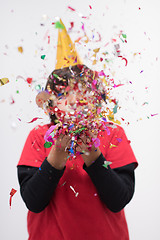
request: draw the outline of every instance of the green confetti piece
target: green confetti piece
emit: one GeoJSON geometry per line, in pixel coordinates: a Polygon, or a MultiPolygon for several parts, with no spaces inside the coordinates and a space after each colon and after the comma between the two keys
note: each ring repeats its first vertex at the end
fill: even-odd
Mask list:
{"type": "Polygon", "coordinates": [[[101,118],[102,117],[103,117],[101,113],[99,114],[101,118]]]}
{"type": "Polygon", "coordinates": [[[50,142],[45,142],[44,147],[46,148],[50,148],[52,145],[52,143],[50,142]]]}
{"type": "Polygon", "coordinates": [[[47,55],[42,55],[41,58],[42,59],[44,60],[46,56],[47,55]]]}
{"type": "Polygon", "coordinates": [[[60,77],[56,74],[53,74],[54,77],[58,78],[60,77]]]}
{"type": "Polygon", "coordinates": [[[108,64],[110,61],[111,60],[105,59],[105,60],[108,64]]]}
{"type": "Polygon", "coordinates": [[[115,105],[113,109],[113,113],[116,114],[117,112],[118,105],[115,105]]]}
{"type": "Polygon", "coordinates": [[[73,131],[68,132],[70,133],[78,133],[84,130],[86,128],[84,127],[83,128],[73,131]]]}
{"type": "Polygon", "coordinates": [[[64,25],[62,24],[58,21],[55,23],[55,28],[62,29],[64,29],[64,25]]]}
{"type": "Polygon", "coordinates": [[[108,168],[109,165],[113,163],[108,161],[107,161],[106,160],[102,166],[106,168],[108,168]]]}
{"type": "Polygon", "coordinates": [[[126,34],[122,34],[122,36],[123,38],[127,38],[126,34]]]}
{"type": "Polygon", "coordinates": [[[18,95],[19,91],[19,90],[17,90],[16,92],[18,95]]]}
{"type": "Polygon", "coordinates": [[[41,88],[41,86],[40,85],[36,85],[35,88],[36,90],[40,90],[41,88]]]}
{"type": "Polygon", "coordinates": [[[121,38],[120,38],[123,43],[126,42],[121,38]]]}

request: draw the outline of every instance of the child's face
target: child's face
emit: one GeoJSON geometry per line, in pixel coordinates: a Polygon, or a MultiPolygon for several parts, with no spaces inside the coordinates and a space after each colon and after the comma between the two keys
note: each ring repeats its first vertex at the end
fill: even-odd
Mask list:
{"type": "Polygon", "coordinates": [[[65,112],[67,114],[75,115],[77,113],[83,113],[85,111],[91,110],[92,107],[90,102],[86,102],[83,97],[82,94],[77,91],[69,91],[67,94],[63,95],[62,95],[58,97],[54,100],[54,106],[57,106],[60,110],[65,112]]]}

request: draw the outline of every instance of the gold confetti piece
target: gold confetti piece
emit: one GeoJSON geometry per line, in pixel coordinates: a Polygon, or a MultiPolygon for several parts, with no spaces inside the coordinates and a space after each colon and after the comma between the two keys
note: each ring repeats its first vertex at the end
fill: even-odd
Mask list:
{"type": "Polygon", "coordinates": [[[92,57],[96,57],[96,53],[95,52],[92,56],[92,57]]]}
{"type": "Polygon", "coordinates": [[[3,78],[1,79],[0,80],[0,86],[7,84],[9,81],[9,79],[7,78],[3,78]]]}
{"type": "Polygon", "coordinates": [[[21,46],[19,46],[18,49],[19,52],[22,53],[23,53],[23,47],[21,46]]]}
{"type": "Polygon", "coordinates": [[[111,143],[110,144],[109,148],[117,147],[117,146],[111,143]]]}
{"type": "Polygon", "coordinates": [[[98,53],[100,49],[101,48],[97,48],[93,50],[95,53],[98,53]]]}
{"type": "Polygon", "coordinates": [[[85,34],[86,40],[83,41],[86,43],[90,42],[89,41],[89,39],[87,35],[86,36],[85,34]]]}
{"type": "Polygon", "coordinates": [[[93,59],[92,65],[95,65],[97,62],[96,58],[94,61],[93,59]]]}

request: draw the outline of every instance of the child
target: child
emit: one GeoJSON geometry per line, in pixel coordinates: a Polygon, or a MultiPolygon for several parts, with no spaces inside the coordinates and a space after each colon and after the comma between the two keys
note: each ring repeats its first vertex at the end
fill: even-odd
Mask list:
{"type": "MultiPolygon", "coordinates": [[[[89,118],[85,111],[94,112],[94,107],[91,101],[83,102],[82,99],[84,92],[90,96],[91,90],[90,86],[80,86],[75,88],[77,81],[83,82],[85,80],[92,83],[94,72],[90,70],[85,66],[76,57],[76,62],[62,65],[56,68],[49,77],[46,86],[47,91],[37,96],[36,102],[42,107],[47,100],[46,109],[49,113],[51,120],[50,124],[34,128],[30,133],[27,139],[18,164],[18,175],[20,186],[21,195],[29,211],[27,220],[29,236],[29,240],[80,240],[84,239],[91,240],[125,240],[129,239],[127,225],[124,213],[124,207],[129,203],[133,196],[135,183],[134,174],[134,170],[137,166],[137,162],[131,148],[123,129],[117,125],[110,123],[106,123],[106,132],[101,124],[93,130],[97,120],[89,118]],[[84,116],[83,121],[89,121],[88,125],[80,123],[86,129],[77,135],[72,135],[77,131],[69,131],[67,127],[72,122],[80,132],[79,123],[76,117],[80,112],[84,116]],[[53,146],[49,148],[44,148],[46,132],[54,125],[55,134],[53,146]],[[100,145],[92,144],[97,137],[100,141],[100,145]],[[71,149],[72,139],[76,140],[71,149]],[[68,159],[69,153],[73,160],[68,159]]],[[[61,32],[68,37],[64,27],[61,32]]],[[[103,100],[103,93],[97,105],[103,100]]]]}

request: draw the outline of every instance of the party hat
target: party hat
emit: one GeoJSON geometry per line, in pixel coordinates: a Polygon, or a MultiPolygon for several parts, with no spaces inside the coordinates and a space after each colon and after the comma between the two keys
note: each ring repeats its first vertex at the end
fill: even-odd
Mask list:
{"type": "Polygon", "coordinates": [[[79,64],[83,64],[75,48],[75,46],[72,41],[61,19],[60,18],[59,25],[58,39],[57,48],[57,55],[56,60],[57,58],[55,69],[59,69],[67,67],[72,66],[79,64]]]}

